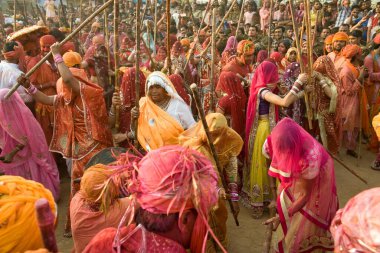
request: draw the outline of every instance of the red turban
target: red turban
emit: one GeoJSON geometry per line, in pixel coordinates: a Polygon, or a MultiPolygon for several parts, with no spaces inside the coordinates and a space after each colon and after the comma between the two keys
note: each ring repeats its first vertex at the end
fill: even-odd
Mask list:
{"type": "Polygon", "coordinates": [[[71,41],[66,42],[64,45],[62,45],[60,49],[60,53],[63,55],[65,53],[69,51],[75,51],[75,44],[71,41]]]}
{"type": "Polygon", "coordinates": [[[349,38],[349,36],[344,32],[337,32],[333,37],[332,42],[334,43],[336,41],[344,41],[348,42],[349,38]]]}
{"type": "Polygon", "coordinates": [[[54,44],[56,42],[56,38],[54,36],[50,35],[45,35],[41,37],[40,40],[40,45],[43,46],[50,46],[54,44]]]}
{"type": "Polygon", "coordinates": [[[341,55],[346,58],[349,59],[353,58],[356,55],[360,57],[362,53],[362,49],[357,45],[350,44],[346,46],[342,49],[341,55]]]}
{"type": "Polygon", "coordinates": [[[253,42],[247,40],[243,40],[239,42],[237,46],[237,53],[241,55],[239,58],[239,60],[245,64],[245,58],[243,58],[247,55],[252,55],[254,52],[255,48],[253,42]]]}
{"type": "Polygon", "coordinates": [[[380,252],[380,225],[379,221],[380,207],[380,188],[374,188],[362,192],[349,200],[343,209],[338,210],[331,224],[330,230],[334,239],[336,252],[380,252]]]}

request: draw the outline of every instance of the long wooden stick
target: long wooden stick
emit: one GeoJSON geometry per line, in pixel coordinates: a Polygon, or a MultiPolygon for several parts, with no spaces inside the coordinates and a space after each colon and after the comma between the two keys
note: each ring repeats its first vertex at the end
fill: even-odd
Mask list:
{"type": "MultiPolygon", "coordinates": [[[[307,51],[308,61],[308,67],[307,71],[308,75],[308,82],[310,85],[311,81],[312,72],[313,58],[312,49],[311,32],[311,28],[310,7],[310,0],[305,0],[305,11],[306,17],[305,22],[306,26],[308,53],[307,51]]],[[[312,121],[313,117],[313,113],[310,107],[309,99],[307,94],[305,91],[305,97],[304,95],[306,108],[309,127],[309,129],[313,129],[312,121]]]]}
{"type": "MultiPolygon", "coordinates": [[[[219,161],[209,130],[209,129],[205,116],[205,114],[201,105],[201,104],[197,89],[197,85],[193,83],[190,87],[192,91],[195,101],[198,112],[198,114],[200,118],[207,137],[208,142],[219,173],[222,183],[223,187],[227,190],[228,189],[226,180],[225,180],[222,168],[219,161]]],[[[232,213],[233,215],[236,226],[239,226],[239,222],[235,211],[232,202],[230,198],[227,198],[232,213]]]]}
{"type": "Polygon", "coordinates": [[[270,55],[271,47],[271,35],[272,25],[273,13],[272,9],[273,11],[273,0],[269,0],[271,1],[270,4],[270,13],[268,27],[268,56],[270,55]]]}
{"type": "Polygon", "coordinates": [[[236,39],[240,26],[241,20],[243,16],[244,9],[246,0],[243,0],[241,8],[238,22],[235,34],[235,41],[237,41],[236,39]]]}
{"type": "MultiPolygon", "coordinates": [[[[107,9],[105,9],[104,12],[104,22],[105,40],[105,45],[107,49],[107,64],[109,71],[111,68],[111,57],[109,45],[109,31],[108,20],[108,16],[107,9]]],[[[108,85],[111,85],[112,79],[111,75],[108,75],[108,85]]]]}
{"type": "MultiPolygon", "coordinates": [[[[271,248],[271,244],[273,231],[273,223],[271,222],[267,225],[265,233],[265,240],[263,246],[263,248],[262,252],[265,253],[269,253],[271,248]]],[[[275,217],[276,213],[275,209],[274,207],[269,209],[269,217],[271,218],[275,217]]]]}
{"type": "Polygon", "coordinates": [[[158,20],[156,19],[158,19],[157,8],[157,0],[154,0],[154,45],[156,45],[157,39],[157,24],[158,20]]]}
{"type": "Polygon", "coordinates": [[[47,25],[47,23],[46,18],[43,14],[41,10],[38,5],[39,4],[36,4],[36,8],[39,15],[43,22],[46,27],[47,25]]]}
{"type": "Polygon", "coordinates": [[[14,27],[14,32],[16,32],[16,27],[17,29],[16,22],[16,0],[14,0],[14,25],[13,23],[14,27]]]}
{"type": "MultiPolygon", "coordinates": [[[[96,11],[92,14],[80,25],[70,34],[62,41],[59,44],[60,47],[70,40],[90,22],[96,16],[100,13],[111,4],[113,3],[113,0],[109,0],[104,4],[96,11]]],[[[51,51],[43,57],[36,65],[25,74],[25,77],[29,77],[52,55],[51,51]]],[[[20,83],[16,83],[12,88],[6,95],[5,97],[6,99],[10,97],[18,88],[21,84],[20,83]]]]}
{"type": "Polygon", "coordinates": [[[166,0],[166,20],[167,24],[166,35],[167,39],[166,37],[167,42],[166,40],[167,46],[166,44],[167,50],[167,63],[168,77],[171,73],[171,57],[170,40],[170,23],[171,19],[170,8],[170,0],[166,0]]]}
{"type": "MultiPolygon", "coordinates": [[[[141,0],[137,0],[136,9],[136,47],[135,74],[135,107],[139,109],[140,91],[140,46],[141,36],[140,23],[141,21],[140,16],[141,0]]],[[[133,127],[135,133],[136,139],[135,137],[135,141],[136,146],[138,143],[137,139],[138,133],[138,122],[137,119],[133,127]]]]}
{"type": "Polygon", "coordinates": [[[298,27],[297,23],[295,21],[295,16],[294,11],[295,13],[293,2],[293,0],[289,0],[291,15],[293,28],[297,50],[297,58],[299,62],[300,66],[301,72],[304,73],[304,65],[302,60],[301,57],[302,54],[300,41],[298,27]]]}
{"type": "Polygon", "coordinates": [[[325,149],[333,159],[343,166],[343,168],[345,168],[347,170],[358,179],[364,183],[368,185],[368,182],[363,178],[359,175],[352,169],[344,163],[344,162],[334,155],[329,151],[326,149],[325,149]]]}
{"type": "MultiPolygon", "coordinates": [[[[119,75],[119,52],[118,54],[119,46],[119,18],[120,14],[119,7],[119,0],[114,0],[114,36],[113,41],[114,61],[115,79],[114,77],[115,85],[115,92],[119,92],[120,90],[119,75]]],[[[119,118],[120,120],[120,107],[116,105],[115,110],[115,126],[116,132],[119,128],[120,124],[119,118]]]]}
{"type": "Polygon", "coordinates": [[[363,127],[362,128],[363,121],[362,119],[363,115],[363,103],[362,105],[363,100],[362,97],[364,93],[363,91],[364,87],[364,80],[363,78],[362,85],[362,86],[359,91],[359,97],[360,101],[359,108],[360,112],[359,110],[359,142],[358,146],[357,163],[357,168],[359,165],[359,161],[361,158],[361,151],[362,139],[362,135],[363,127]]]}
{"type": "Polygon", "coordinates": [[[216,29],[215,31],[216,25],[216,16],[218,4],[217,0],[214,0],[214,2],[212,8],[212,31],[211,44],[212,42],[211,49],[211,66],[210,71],[211,71],[210,75],[211,95],[210,102],[210,106],[209,111],[214,111],[214,100],[215,94],[214,96],[215,86],[215,63],[216,51],[215,53],[216,47],[216,29]]]}

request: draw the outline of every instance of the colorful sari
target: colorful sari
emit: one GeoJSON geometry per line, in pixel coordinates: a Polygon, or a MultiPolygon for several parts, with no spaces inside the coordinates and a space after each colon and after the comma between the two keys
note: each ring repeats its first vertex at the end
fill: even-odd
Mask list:
{"type": "Polygon", "coordinates": [[[58,169],[52,155],[49,151],[46,141],[44,133],[30,110],[26,106],[16,91],[9,99],[4,99],[9,89],[0,89],[0,157],[10,153],[16,146],[20,144],[24,145],[23,149],[19,151],[14,157],[12,163],[4,163],[0,160],[0,172],[9,175],[18,176],[41,183],[45,187],[51,191],[56,201],[59,197],[59,186],[60,182],[58,169]]]}
{"type": "Polygon", "coordinates": [[[332,220],[338,208],[338,202],[333,161],[321,144],[320,144],[309,134],[304,129],[291,119],[287,118],[279,122],[265,142],[263,153],[271,159],[271,164],[269,170],[269,175],[278,179],[281,183],[278,189],[277,208],[280,220],[280,224],[276,231],[276,238],[274,247],[276,252],[295,252],[299,253],[308,252],[313,252],[314,250],[333,251],[334,245],[329,229],[332,220]],[[301,193],[305,193],[305,188],[309,189],[307,202],[303,205],[297,202],[301,193]]]}
{"type": "Polygon", "coordinates": [[[140,115],[138,119],[138,131],[137,136],[139,142],[144,149],[148,151],[153,150],[168,145],[173,145],[178,144],[178,137],[187,127],[196,122],[192,118],[190,109],[180,96],[179,96],[169,78],[167,78],[162,72],[153,72],[148,77],[146,83],[146,94],[148,94],[149,88],[153,85],[160,85],[168,94],[171,98],[168,106],[165,110],[155,104],[151,98],[148,95],[140,99],[140,115]],[[169,112],[170,104],[175,105],[175,111],[169,112]],[[184,118],[184,122],[180,120],[184,118]]]}
{"type": "Polygon", "coordinates": [[[266,89],[268,84],[278,82],[279,79],[277,67],[273,62],[265,61],[259,65],[253,77],[251,86],[247,112],[246,133],[248,140],[245,144],[247,161],[246,162],[246,166],[243,172],[243,182],[242,197],[244,205],[258,212],[257,217],[261,216],[264,205],[264,202],[271,202],[269,179],[267,173],[268,168],[266,159],[262,154],[261,150],[265,140],[270,133],[271,129],[275,126],[277,119],[277,110],[274,105],[267,102],[261,97],[261,92],[266,89]],[[269,112],[268,116],[259,114],[260,104],[265,104],[265,102],[269,104],[269,112]]]}

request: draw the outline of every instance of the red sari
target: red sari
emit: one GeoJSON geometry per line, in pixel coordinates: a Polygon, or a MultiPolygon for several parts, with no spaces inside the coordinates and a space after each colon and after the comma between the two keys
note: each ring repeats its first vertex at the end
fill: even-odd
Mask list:
{"type": "MultiPolygon", "coordinates": [[[[66,158],[70,158],[74,161],[71,176],[72,180],[79,178],[83,175],[83,170],[86,163],[97,153],[104,148],[112,146],[112,139],[111,132],[107,126],[108,116],[103,95],[103,89],[95,84],[91,83],[86,77],[84,70],[73,68],[69,69],[80,83],[80,93],[76,97],[63,82],[61,77],[57,82],[57,88],[58,94],[55,99],[54,104],[54,118],[53,137],[50,146],[50,150],[54,152],[60,153],[66,158]]],[[[77,185],[74,189],[74,186],[72,182],[72,194],[79,190],[77,185]]]]}

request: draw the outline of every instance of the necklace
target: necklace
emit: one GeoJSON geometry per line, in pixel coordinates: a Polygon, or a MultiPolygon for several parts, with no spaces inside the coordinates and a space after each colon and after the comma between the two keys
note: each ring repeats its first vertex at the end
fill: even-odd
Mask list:
{"type": "Polygon", "coordinates": [[[163,110],[166,111],[167,110],[170,103],[170,98],[169,98],[161,104],[157,105],[163,110]]]}

